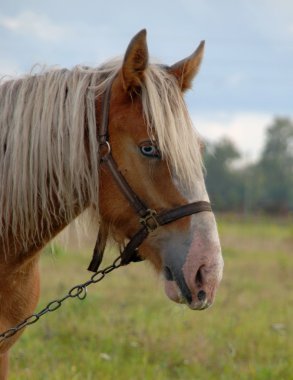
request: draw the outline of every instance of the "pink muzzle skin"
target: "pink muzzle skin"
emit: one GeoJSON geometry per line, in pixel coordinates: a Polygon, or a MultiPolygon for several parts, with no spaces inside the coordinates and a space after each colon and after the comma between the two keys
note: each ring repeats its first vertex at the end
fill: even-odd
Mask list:
{"type": "Polygon", "coordinates": [[[193,228],[192,237],[178,233],[176,238],[169,236],[168,242],[165,245],[165,251],[163,255],[165,284],[165,291],[167,296],[172,300],[178,303],[184,303],[194,310],[202,310],[211,306],[214,300],[216,291],[222,278],[223,268],[224,265],[219,241],[216,226],[214,226],[209,221],[207,227],[213,227],[212,229],[200,228],[193,228]]]}

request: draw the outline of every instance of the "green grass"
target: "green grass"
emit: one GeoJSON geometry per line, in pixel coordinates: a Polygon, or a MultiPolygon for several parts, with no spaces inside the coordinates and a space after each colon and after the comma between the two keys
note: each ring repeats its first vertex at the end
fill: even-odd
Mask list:
{"type": "MultiPolygon", "coordinates": [[[[225,261],[224,278],[214,306],[203,312],[194,312],[172,303],[165,297],[161,282],[146,263],[135,264],[115,271],[100,283],[89,287],[88,298],[83,301],[70,300],[59,310],[45,317],[35,325],[28,328],[17,345],[13,348],[11,358],[11,379],[49,380],[88,380],[92,379],[145,380],[199,379],[204,380],[291,380],[293,375],[293,341],[292,336],[293,314],[293,288],[292,284],[293,262],[293,220],[245,219],[228,216],[218,217],[225,261]]],[[[91,255],[91,251],[66,253],[58,247],[53,255],[48,248],[42,258],[42,296],[38,309],[52,299],[62,295],[73,285],[88,278],[90,274],[85,270],[91,255]]]]}

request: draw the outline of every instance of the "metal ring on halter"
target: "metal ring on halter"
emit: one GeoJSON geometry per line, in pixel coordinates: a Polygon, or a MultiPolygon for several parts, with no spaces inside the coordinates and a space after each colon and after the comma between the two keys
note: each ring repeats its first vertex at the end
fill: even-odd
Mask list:
{"type": "Polygon", "coordinates": [[[100,159],[101,161],[105,161],[107,159],[111,152],[111,148],[110,144],[107,140],[100,143],[100,159]],[[106,150],[105,153],[101,154],[104,149],[105,146],[106,150]]]}

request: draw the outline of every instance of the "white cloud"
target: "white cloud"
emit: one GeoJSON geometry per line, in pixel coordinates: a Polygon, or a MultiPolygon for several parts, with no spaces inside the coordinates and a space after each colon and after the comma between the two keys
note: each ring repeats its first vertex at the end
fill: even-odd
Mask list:
{"type": "Polygon", "coordinates": [[[213,142],[219,140],[220,138],[227,137],[235,143],[237,147],[244,156],[246,160],[252,161],[258,158],[264,145],[265,131],[273,118],[271,114],[257,113],[234,113],[232,114],[217,114],[209,116],[210,115],[194,115],[193,120],[200,134],[206,139],[213,142]]]}
{"type": "Polygon", "coordinates": [[[8,30],[22,34],[33,36],[46,41],[55,41],[65,37],[69,35],[69,31],[67,27],[57,25],[52,22],[46,15],[30,11],[26,11],[14,17],[0,16],[0,25],[8,30]]]}

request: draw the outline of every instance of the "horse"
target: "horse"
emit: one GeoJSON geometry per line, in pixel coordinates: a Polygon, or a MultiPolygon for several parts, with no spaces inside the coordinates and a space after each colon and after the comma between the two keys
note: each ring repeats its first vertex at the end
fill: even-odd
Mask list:
{"type": "MultiPolygon", "coordinates": [[[[132,38],[122,59],[111,60],[96,68],[77,66],[71,69],[53,68],[18,78],[3,81],[0,87],[0,265],[0,332],[17,324],[34,311],[40,296],[38,262],[42,248],[77,217],[87,210],[91,210],[99,220],[99,245],[111,237],[123,248],[127,241],[133,242],[129,262],[134,253],[150,261],[156,271],[163,274],[165,293],[174,302],[186,304],[192,310],[203,310],[211,305],[222,277],[223,261],[215,217],[209,205],[209,198],[205,187],[202,157],[202,142],[191,121],[184,99],[184,93],[190,88],[202,61],[204,50],[204,42],[188,57],[170,66],[150,62],[145,29],[132,38]]],[[[20,331],[0,344],[0,380],[7,379],[9,350],[21,335],[20,331]]]]}

